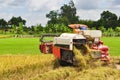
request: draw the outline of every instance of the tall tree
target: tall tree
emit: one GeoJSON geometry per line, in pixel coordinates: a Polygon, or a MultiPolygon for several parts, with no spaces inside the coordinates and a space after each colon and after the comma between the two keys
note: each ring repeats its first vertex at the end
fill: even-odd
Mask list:
{"type": "Polygon", "coordinates": [[[119,28],[120,26],[120,18],[119,16],[118,23],[119,28]]]}
{"type": "Polygon", "coordinates": [[[50,19],[48,22],[48,24],[57,24],[58,20],[58,12],[56,11],[50,11],[47,15],[46,13],[46,17],[50,19]]]}
{"type": "Polygon", "coordinates": [[[68,3],[70,4],[64,4],[60,9],[60,11],[56,10],[58,11],[51,11],[45,16],[50,19],[48,22],[48,24],[54,24],[52,25],[57,24],[61,24],[62,23],[66,25],[67,26],[69,24],[74,23],[78,23],[79,22],[79,18],[76,14],[76,8],[74,4],[73,0],[72,0],[68,3]]]}
{"type": "Polygon", "coordinates": [[[103,11],[103,13],[101,13],[101,17],[99,21],[103,27],[104,25],[106,29],[107,28],[113,27],[111,28],[115,29],[117,25],[117,18],[116,14],[112,13],[108,11],[103,11]]]}
{"type": "Polygon", "coordinates": [[[23,23],[24,26],[26,24],[26,20],[22,19],[19,15],[19,17],[15,17],[13,16],[8,22],[9,25],[12,25],[19,26],[19,23],[23,23]]]}
{"type": "Polygon", "coordinates": [[[1,28],[3,32],[4,31],[6,33],[8,27],[7,26],[7,21],[3,19],[0,19],[0,30],[1,28]]]}
{"type": "Polygon", "coordinates": [[[61,11],[60,16],[63,20],[66,25],[73,23],[78,23],[79,19],[78,18],[80,17],[76,16],[76,8],[74,4],[73,0],[72,0],[68,3],[70,4],[64,4],[60,9],[61,11]]]}
{"type": "Polygon", "coordinates": [[[7,21],[3,20],[5,19],[0,19],[0,28],[2,29],[6,28],[7,24],[7,21]]]}

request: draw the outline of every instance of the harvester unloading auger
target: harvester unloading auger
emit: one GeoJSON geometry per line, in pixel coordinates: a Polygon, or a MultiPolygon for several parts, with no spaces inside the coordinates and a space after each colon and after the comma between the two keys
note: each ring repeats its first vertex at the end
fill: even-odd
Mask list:
{"type": "MultiPolygon", "coordinates": [[[[102,44],[104,43],[100,40],[101,35],[102,37],[102,32],[99,30],[88,30],[88,26],[87,25],[79,24],[72,24],[68,26],[71,28],[72,28],[74,33],[62,33],[60,36],[52,35],[55,36],[53,42],[45,42],[41,40],[42,42],[39,47],[40,51],[46,54],[47,53],[51,53],[55,55],[59,61],[61,65],[74,65],[78,66],[82,64],[82,66],[86,66],[86,62],[84,58],[84,56],[88,55],[93,59],[97,59],[95,60],[100,59],[102,61],[106,62],[107,64],[110,60],[109,56],[108,47],[102,44]]],[[[43,37],[42,38],[43,40],[43,37]]]]}

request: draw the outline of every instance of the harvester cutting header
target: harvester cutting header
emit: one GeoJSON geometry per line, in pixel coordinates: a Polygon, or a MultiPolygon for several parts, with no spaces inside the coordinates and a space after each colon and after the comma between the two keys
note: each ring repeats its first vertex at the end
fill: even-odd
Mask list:
{"type": "MultiPolygon", "coordinates": [[[[41,40],[41,43],[39,48],[41,52],[46,54],[47,53],[51,53],[55,55],[60,62],[60,64],[67,63],[65,64],[69,64],[76,65],[76,60],[75,55],[76,57],[76,52],[73,50],[76,49],[81,52],[83,56],[86,55],[90,54],[94,59],[99,59],[105,62],[109,62],[110,58],[109,57],[108,47],[104,45],[103,46],[103,41],[100,40],[101,36],[102,36],[102,32],[99,30],[88,30],[88,26],[83,24],[72,24],[68,26],[73,29],[73,33],[63,33],[59,36],[55,35],[51,35],[54,36],[54,40],[51,42],[43,42],[45,41],[41,40]]],[[[50,34],[49,36],[51,36],[50,34]]],[[[45,38],[45,35],[44,36],[45,38]]],[[[47,36],[48,38],[48,35],[47,36]]],[[[42,38],[43,40],[43,37],[42,38]]]]}

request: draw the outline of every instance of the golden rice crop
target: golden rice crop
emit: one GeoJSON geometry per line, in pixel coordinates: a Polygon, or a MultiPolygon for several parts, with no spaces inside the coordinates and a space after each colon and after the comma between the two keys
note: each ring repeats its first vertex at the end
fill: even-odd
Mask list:
{"type": "Polygon", "coordinates": [[[90,69],[84,70],[83,71],[76,73],[78,74],[73,77],[74,76],[70,77],[69,77],[65,80],[119,80],[120,76],[120,71],[118,70],[107,67],[98,67],[94,69],[90,69]]]}
{"type": "Polygon", "coordinates": [[[65,78],[72,76],[74,73],[74,75],[77,74],[76,70],[74,68],[70,67],[60,67],[60,68],[53,70],[50,71],[43,74],[38,75],[34,78],[29,79],[32,80],[65,80],[65,78]]]}
{"type": "Polygon", "coordinates": [[[5,80],[14,80],[12,79],[17,80],[19,80],[28,78],[37,74],[39,74],[53,69],[54,67],[53,62],[54,64],[55,57],[52,55],[38,55],[24,56],[26,55],[22,56],[20,55],[12,56],[14,55],[11,55],[7,56],[0,56],[0,79],[5,80]]]}
{"type": "Polygon", "coordinates": [[[38,63],[45,65],[45,63],[43,64],[43,62],[50,61],[51,63],[53,59],[54,61],[54,57],[51,55],[46,55],[48,56],[42,55],[33,55],[29,56],[25,55],[27,56],[23,55],[25,56],[19,55],[9,55],[3,56],[5,55],[1,56],[0,57],[0,72],[10,69],[17,67],[22,67],[26,65],[29,65],[38,63]]]}
{"type": "Polygon", "coordinates": [[[120,56],[112,56],[110,61],[111,63],[115,63],[120,64],[120,56]]]}
{"type": "Polygon", "coordinates": [[[88,63],[89,62],[85,62],[89,59],[85,59],[87,57],[84,57],[85,65],[86,64],[84,69],[82,70],[78,70],[80,69],[78,68],[82,66],[77,67],[63,67],[59,66],[58,62],[52,54],[47,54],[45,55],[1,55],[0,58],[0,80],[119,80],[120,75],[120,71],[116,69],[115,65],[118,64],[119,66],[120,57],[111,57],[111,61],[112,60],[109,65],[101,66],[94,67],[94,68],[88,66],[96,66],[93,64],[99,64],[99,62],[93,62],[92,64],[92,60],[88,63]]]}

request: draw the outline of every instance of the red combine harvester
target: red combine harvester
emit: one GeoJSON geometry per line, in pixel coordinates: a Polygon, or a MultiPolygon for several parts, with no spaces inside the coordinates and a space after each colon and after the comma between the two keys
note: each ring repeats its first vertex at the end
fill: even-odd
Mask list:
{"type": "MultiPolygon", "coordinates": [[[[51,53],[53,54],[59,59],[60,63],[67,63],[74,64],[74,55],[75,57],[73,50],[73,46],[74,46],[79,50],[83,50],[81,51],[85,52],[82,47],[84,46],[82,45],[87,45],[91,50],[92,57],[97,59],[101,59],[102,61],[109,62],[110,60],[108,49],[108,47],[102,44],[104,43],[100,40],[101,35],[102,37],[102,32],[99,30],[88,30],[88,26],[87,25],[79,24],[72,24],[68,26],[71,28],[72,28],[74,33],[62,33],[60,36],[56,35],[42,35],[41,40],[40,38],[41,43],[39,47],[40,51],[43,53],[48,54],[46,53],[51,53]],[[54,37],[53,40],[54,41],[46,41],[42,40],[46,37],[54,37]]],[[[85,55],[84,53],[83,55],[85,55]]]]}

